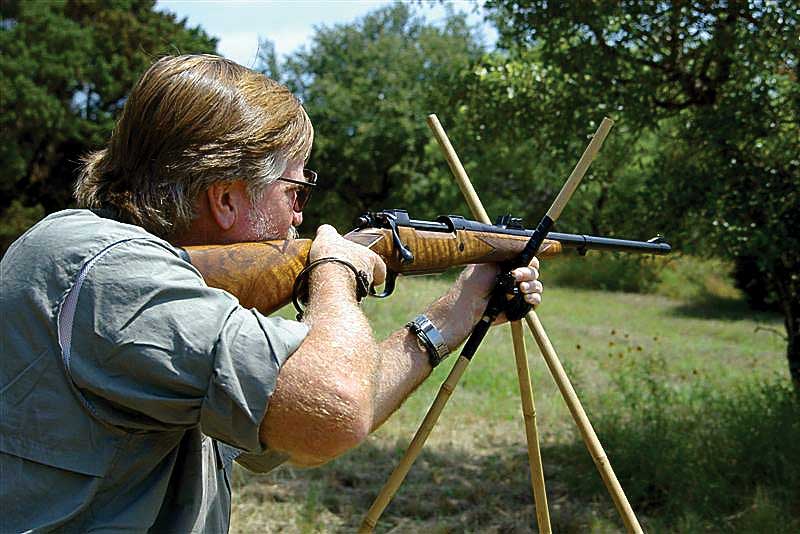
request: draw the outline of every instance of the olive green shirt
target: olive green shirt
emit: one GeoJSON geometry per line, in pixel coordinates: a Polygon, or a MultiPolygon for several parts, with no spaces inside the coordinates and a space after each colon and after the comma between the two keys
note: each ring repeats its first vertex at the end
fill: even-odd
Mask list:
{"type": "Polygon", "coordinates": [[[304,324],[265,316],[240,306],[235,296],[207,287],[198,271],[173,246],[137,227],[100,217],[87,210],[68,210],[46,217],[11,246],[0,264],[0,515],[0,532],[227,532],[229,526],[231,461],[245,451],[238,461],[257,470],[269,470],[287,457],[264,449],[258,431],[280,368],[308,332],[304,324]]]}

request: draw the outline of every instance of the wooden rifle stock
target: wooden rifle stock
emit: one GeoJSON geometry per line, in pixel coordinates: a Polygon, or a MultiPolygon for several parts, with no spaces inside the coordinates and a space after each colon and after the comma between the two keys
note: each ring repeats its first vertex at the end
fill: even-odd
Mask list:
{"type": "MultiPolygon", "coordinates": [[[[307,263],[311,240],[307,239],[288,240],[222,245],[185,247],[191,263],[198,269],[209,286],[225,290],[237,297],[243,307],[257,309],[266,316],[290,302],[295,278],[307,263]]],[[[397,231],[401,242],[414,253],[413,262],[402,263],[391,229],[382,228],[357,229],[345,235],[346,239],[367,247],[382,257],[390,273],[407,275],[445,272],[448,268],[470,264],[502,262],[516,257],[524,248],[528,240],[526,236],[459,230],[447,233],[399,227],[397,231]]],[[[562,252],[561,242],[546,239],[537,255],[541,258],[554,256],[562,252]]]]}

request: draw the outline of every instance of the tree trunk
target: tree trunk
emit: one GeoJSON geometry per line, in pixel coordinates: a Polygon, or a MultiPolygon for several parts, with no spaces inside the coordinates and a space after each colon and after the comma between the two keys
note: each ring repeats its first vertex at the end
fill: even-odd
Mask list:
{"type": "Polygon", "coordinates": [[[783,313],[787,337],[787,354],[790,376],[796,391],[800,395],[800,295],[798,285],[795,279],[798,275],[792,276],[793,270],[781,264],[773,273],[775,277],[774,281],[783,313]]]}
{"type": "Polygon", "coordinates": [[[785,315],[785,322],[787,333],[787,353],[790,375],[796,391],[800,395],[800,304],[796,296],[787,306],[791,312],[785,315]]]}

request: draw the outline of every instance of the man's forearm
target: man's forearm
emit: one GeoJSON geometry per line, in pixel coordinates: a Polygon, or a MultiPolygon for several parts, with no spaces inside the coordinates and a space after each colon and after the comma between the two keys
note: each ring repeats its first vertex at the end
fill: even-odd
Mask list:
{"type": "MultiPolygon", "coordinates": [[[[405,327],[400,329],[376,346],[369,324],[355,301],[353,275],[339,264],[320,265],[311,276],[311,298],[305,320],[311,330],[301,346],[283,366],[262,429],[262,440],[273,448],[290,453],[295,463],[310,465],[322,463],[355,446],[387,419],[431,372],[428,353],[405,327]]],[[[479,318],[485,303],[478,295],[474,280],[494,276],[490,269],[478,275],[468,267],[471,276],[462,275],[450,291],[429,306],[425,313],[441,332],[451,350],[455,350],[465,339],[479,318]]]]}
{"type": "Polygon", "coordinates": [[[304,320],[310,327],[309,333],[301,346],[286,362],[280,372],[276,389],[272,397],[262,430],[262,440],[272,447],[290,453],[296,463],[310,465],[324,462],[357,444],[368,434],[374,416],[373,411],[378,355],[370,327],[355,301],[353,274],[341,265],[325,264],[315,268],[311,273],[310,300],[304,320]]]}
{"type": "MultiPolygon", "coordinates": [[[[416,336],[407,329],[402,328],[389,336],[386,340],[379,344],[380,359],[379,374],[376,387],[372,431],[380,426],[429,375],[432,370],[427,352],[419,343],[416,336]]],[[[449,348],[454,351],[465,339],[478,319],[482,309],[479,302],[464,297],[463,276],[451,290],[428,307],[425,313],[442,334],[449,348]]]]}

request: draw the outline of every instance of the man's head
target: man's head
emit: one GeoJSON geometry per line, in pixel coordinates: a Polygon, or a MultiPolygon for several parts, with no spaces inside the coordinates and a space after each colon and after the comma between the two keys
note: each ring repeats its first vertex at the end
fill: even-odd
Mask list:
{"type": "MultiPolygon", "coordinates": [[[[264,199],[278,186],[277,179],[283,176],[303,180],[302,165],[308,158],[313,140],[313,127],[299,102],[285,86],[226,59],[208,55],[163,57],[148,69],[131,92],[106,149],[90,154],[74,191],[79,204],[86,207],[115,209],[124,221],[140,225],[159,236],[169,238],[188,231],[197,217],[209,217],[216,223],[227,224],[227,218],[217,212],[232,202],[241,204],[241,194],[249,201],[253,213],[236,212],[239,225],[245,216],[270,233],[270,215],[263,210],[278,203],[264,199]]],[[[298,224],[302,216],[292,213],[290,202],[288,214],[292,224],[298,224]]],[[[278,189],[287,197],[291,189],[282,186],[278,189]]]]}

